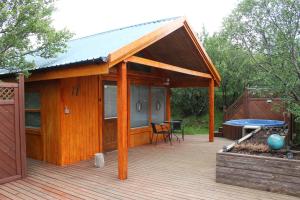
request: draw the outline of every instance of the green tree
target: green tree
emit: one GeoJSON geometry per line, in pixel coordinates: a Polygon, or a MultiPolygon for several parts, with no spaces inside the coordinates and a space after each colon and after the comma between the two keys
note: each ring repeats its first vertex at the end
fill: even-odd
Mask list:
{"type": "Polygon", "coordinates": [[[51,15],[54,9],[53,3],[45,0],[2,0],[0,3],[0,68],[11,72],[16,71],[20,71],[27,72],[35,67],[35,63],[27,58],[30,56],[40,56],[44,58],[49,58],[54,57],[58,52],[62,52],[66,47],[66,42],[71,36],[70,32],[64,30],[56,31],[51,25],[51,15]]]}
{"type": "Polygon", "coordinates": [[[243,0],[232,13],[224,22],[224,31],[229,37],[233,45],[237,45],[246,52],[250,59],[252,64],[255,68],[261,81],[258,85],[262,84],[267,86],[276,93],[279,93],[286,104],[289,111],[300,119],[300,42],[300,31],[299,27],[300,15],[300,0],[243,0]]]}
{"type": "MultiPolygon", "coordinates": [[[[244,50],[240,48],[236,45],[233,45],[226,35],[222,33],[216,33],[215,35],[203,37],[204,46],[207,52],[210,56],[221,75],[222,79],[220,87],[221,97],[222,101],[216,99],[217,105],[222,103],[222,108],[227,107],[233,103],[241,94],[248,85],[255,81],[256,74],[251,65],[247,54],[244,50]]],[[[217,99],[219,97],[216,95],[217,99]]]]}

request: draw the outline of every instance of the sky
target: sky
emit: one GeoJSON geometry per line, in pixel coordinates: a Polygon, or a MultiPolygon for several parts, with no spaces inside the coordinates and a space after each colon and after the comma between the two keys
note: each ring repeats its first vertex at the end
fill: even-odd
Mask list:
{"type": "Polygon", "coordinates": [[[203,25],[210,35],[211,34],[220,30],[223,18],[230,14],[232,10],[237,4],[239,0],[146,0],[91,0],[55,0],[55,4],[56,10],[53,14],[53,26],[58,29],[66,28],[75,34],[73,38],[77,38],[105,31],[113,29],[155,20],[178,16],[186,16],[193,29],[197,32],[201,32],[203,25]]]}

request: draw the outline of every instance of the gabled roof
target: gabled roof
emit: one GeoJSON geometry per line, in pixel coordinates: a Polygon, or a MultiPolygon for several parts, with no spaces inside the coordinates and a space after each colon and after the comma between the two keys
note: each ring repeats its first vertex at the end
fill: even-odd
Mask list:
{"type": "MultiPolygon", "coordinates": [[[[186,31],[188,37],[192,42],[197,51],[198,56],[202,59],[209,72],[218,85],[220,84],[221,77],[201,44],[198,38],[194,33],[187,21],[184,17],[174,17],[165,19],[154,21],[112,30],[77,39],[71,40],[67,43],[67,50],[63,53],[59,53],[56,58],[47,59],[35,56],[36,57],[31,56],[27,59],[34,61],[36,65],[35,70],[43,69],[58,68],[69,66],[73,64],[96,63],[101,63],[106,64],[107,68],[109,68],[150,46],[151,45],[168,36],[172,33],[182,28],[186,31]]],[[[0,74],[8,73],[0,70],[0,74]]]]}
{"type": "Polygon", "coordinates": [[[46,59],[39,57],[30,57],[36,64],[38,69],[52,67],[57,67],[62,65],[66,65],[76,63],[90,61],[107,62],[109,54],[129,44],[145,35],[152,32],[158,28],[166,24],[179,18],[180,17],[170,18],[161,20],[144,23],[104,32],[72,40],[67,43],[67,50],[63,53],[59,53],[56,58],[46,59]]]}

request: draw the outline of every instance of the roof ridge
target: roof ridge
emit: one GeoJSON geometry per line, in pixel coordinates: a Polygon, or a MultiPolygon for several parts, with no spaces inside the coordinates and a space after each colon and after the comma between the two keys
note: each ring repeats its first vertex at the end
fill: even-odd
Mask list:
{"type": "Polygon", "coordinates": [[[147,25],[153,23],[157,23],[165,21],[170,21],[181,17],[182,16],[178,16],[176,17],[171,17],[158,20],[151,21],[137,24],[124,27],[120,28],[117,28],[102,32],[89,35],[74,39],[69,40],[69,42],[72,42],[73,41],[82,39],[94,36],[108,33],[112,32],[126,29],[134,27],[142,26],[147,25]]]}

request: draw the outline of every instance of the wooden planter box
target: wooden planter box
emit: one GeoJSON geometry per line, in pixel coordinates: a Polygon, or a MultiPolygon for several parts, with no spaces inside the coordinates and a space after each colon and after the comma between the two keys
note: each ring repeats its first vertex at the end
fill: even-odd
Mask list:
{"type": "Polygon", "coordinates": [[[290,160],[282,158],[266,157],[264,156],[248,155],[226,152],[221,151],[217,153],[216,172],[216,182],[263,190],[268,191],[287,194],[295,196],[300,197],[300,160],[290,160]]]}

